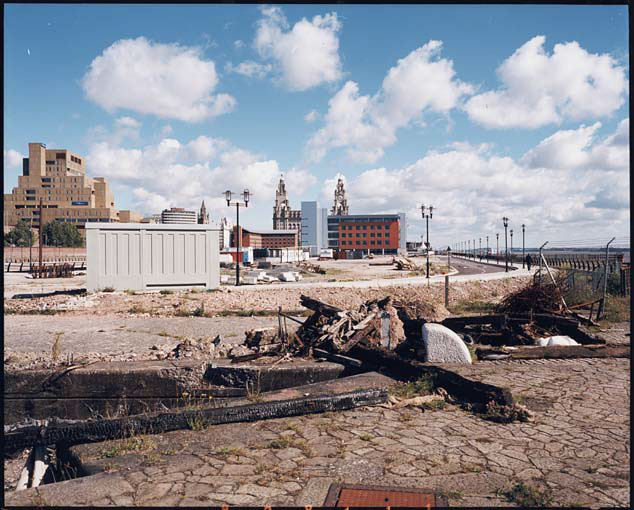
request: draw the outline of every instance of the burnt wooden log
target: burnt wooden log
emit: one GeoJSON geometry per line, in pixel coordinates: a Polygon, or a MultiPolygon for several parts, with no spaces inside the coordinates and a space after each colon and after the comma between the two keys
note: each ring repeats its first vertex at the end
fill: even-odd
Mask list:
{"type": "Polygon", "coordinates": [[[432,375],[434,386],[443,388],[457,401],[478,406],[485,406],[492,401],[500,405],[513,405],[513,398],[511,393],[506,389],[480,382],[467,379],[455,373],[437,366],[426,365],[418,361],[406,359],[393,352],[373,348],[358,344],[350,353],[354,357],[363,361],[366,366],[375,369],[384,368],[388,375],[398,379],[405,380],[417,379],[424,374],[432,375]]]}
{"type": "Polygon", "coordinates": [[[305,295],[300,295],[300,301],[301,305],[322,315],[332,317],[338,315],[336,314],[343,311],[338,308],[309,297],[305,295]]]}
{"type": "Polygon", "coordinates": [[[468,325],[482,325],[489,324],[501,328],[505,327],[507,319],[506,314],[488,314],[490,315],[485,315],[465,317],[449,317],[443,320],[441,324],[451,329],[461,329],[468,325]]]}
{"type": "Polygon", "coordinates": [[[66,447],[79,444],[92,443],[129,437],[141,434],[158,434],[170,431],[191,428],[190,424],[194,421],[207,425],[253,421],[348,409],[363,406],[380,404],[387,401],[387,392],[383,389],[371,389],[350,392],[331,396],[309,397],[223,408],[211,408],[198,410],[135,416],[117,419],[93,421],[84,421],[76,423],[44,426],[25,426],[4,433],[3,448],[6,455],[31,447],[62,444],[66,447]]]}
{"type": "Polygon", "coordinates": [[[321,357],[327,360],[335,363],[339,363],[347,367],[360,368],[363,364],[362,362],[356,359],[345,356],[320,349],[313,349],[313,352],[316,357],[321,357]]]}
{"type": "Polygon", "coordinates": [[[577,346],[573,345],[571,346],[555,346],[524,348],[510,353],[510,359],[561,359],[584,358],[630,358],[630,345],[617,345],[577,346]]]}

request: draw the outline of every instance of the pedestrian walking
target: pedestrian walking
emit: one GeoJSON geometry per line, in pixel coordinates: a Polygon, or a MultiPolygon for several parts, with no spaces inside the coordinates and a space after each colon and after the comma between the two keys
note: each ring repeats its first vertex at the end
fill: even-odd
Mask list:
{"type": "Polygon", "coordinates": [[[531,254],[527,254],[526,259],[526,265],[529,272],[531,268],[532,259],[530,255],[531,254]]]}

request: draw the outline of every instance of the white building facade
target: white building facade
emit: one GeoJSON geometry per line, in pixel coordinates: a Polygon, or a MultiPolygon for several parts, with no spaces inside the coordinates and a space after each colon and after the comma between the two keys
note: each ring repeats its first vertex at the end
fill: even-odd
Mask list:
{"type": "Polygon", "coordinates": [[[314,257],[319,255],[319,249],[327,247],[327,208],[320,208],[318,201],[301,201],[301,246],[310,248],[310,255],[314,257]]]}

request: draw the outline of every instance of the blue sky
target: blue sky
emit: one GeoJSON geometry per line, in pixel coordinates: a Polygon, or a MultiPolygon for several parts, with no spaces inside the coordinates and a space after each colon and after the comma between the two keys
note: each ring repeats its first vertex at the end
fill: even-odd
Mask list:
{"type": "Polygon", "coordinates": [[[346,179],[352,213],[406,211],[409,219],[408,239],[418,239],[424,228],[416,209],[422,202],[435,205],[432,243],[445,244],[501,231],[501,216],[508,216],[514,225],[527,224],[527,244],[568,239],[599,239],[608,235],[629,236],[629,162],[628,31],[626,6],[384,6],[316,5],[271,6],[213,5],[5,5],[5,118],[4,129],[5,194],[17,184],[18,164],[30,141],[39,141],[84,155],[89,175],[109,178],[117,206],[152,213],[168,206],[197,207],[204,198],[214,218],[228,214],[219,193],[249,187],[255,196],[243,220],[252,227],[270,228],[275,184],[283,171],[293,208],[303,200],[317,200],[329,207],[338,174],[346,179]]]}

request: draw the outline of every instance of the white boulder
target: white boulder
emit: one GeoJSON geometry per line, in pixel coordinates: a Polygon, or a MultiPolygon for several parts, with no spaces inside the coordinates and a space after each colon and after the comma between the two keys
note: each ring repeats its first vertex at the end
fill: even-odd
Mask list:
{"type": "Polygon", "coordinates": [[[440,324],[432,323],[425,323],[422,327],[422,336],[425,349],[425,357],[423,361],[433,363],[472,363],[472,359],[469,351],[467,347],[460,337],[454,332],[448,328],[440,324]]]}
{"type": "Polygon", "coordinates": [[[542,346],[567,346],[580,345],[575,340],[568,336],[564,336],[560,335],[561,336],[554,336],[543,338],[537,339],[537,345],[542,346]]]}
{"type": "Polygon", "coordinates": [[[220,275],[220,283],[229,283],[231,277],[228,275],[220,275]]]}
{"type": "Polygon", "coordinates": [[[258,278],[253,276],[246,276],[240,278],[240,283],[243,285],[253,285],[257,284],[258,280],[258,278]]]}

